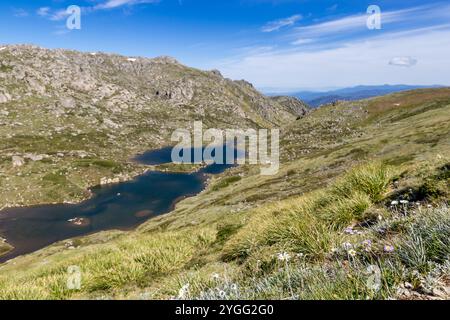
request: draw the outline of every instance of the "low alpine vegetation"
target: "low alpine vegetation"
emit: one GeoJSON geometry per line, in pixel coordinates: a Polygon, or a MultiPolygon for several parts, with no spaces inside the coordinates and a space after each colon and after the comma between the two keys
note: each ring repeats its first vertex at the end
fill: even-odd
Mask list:
{"type": "Polygon", "coordinates": [[[325,191],[321,191],[297,198],[286,200],[278,204],[256,209],[249,222],[238,234],[229,241],[225,247],[223,256],[225,260],[245,258],[262,246],[272,246],[291,250],[305,255],[312,258],[319,258],[324,256],[338,241],[339,230],[352,223],[363,223],[368,216],[368,209],[381,199],[388,189],[389,184],[392,180],[393,176],[389,167],[381,163],[377,163],[355,168],[344,177],[336,182],[325,191]]]}

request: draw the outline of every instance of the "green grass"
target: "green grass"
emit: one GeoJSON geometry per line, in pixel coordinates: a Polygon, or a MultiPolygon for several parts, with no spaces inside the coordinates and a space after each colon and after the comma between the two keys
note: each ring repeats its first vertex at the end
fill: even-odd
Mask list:
{"type": "Polygon", "coordinates": [[[212,189],[213,191],[217,191],[221,189],[225,188],[232,184],[241,180],[241,177],[239,176],[233,176],[229,177],[226,177],[222,179],[217,183],[213,185],[212,189]]]}
{"type": "Polygon", "coordinates": [[[400,238],[400,244],[399,255],[402,261],[406,266],[420,270],[426,270],[429,266],[430,262],[441,264],[450,258],[450,216],[447,208],[443,208],[431,214],[422,216],[417,219],[407,227],[405,234],[400,238]]]}
{"type": "Polygon", "coordinates": [[[374,199],[379,200],[386,191],[391,179],[388,168],[382,164],[371,164],[356,168],[325,191],[298,198],[291,199],[261,208],[256,209],[254,215],[244,228],[228,242],[224,249],[224,259],[227,260],[247,257],[255,250],[259,250],[261,246],[269,245],[287,249],[316,258],[321,257],[332,248],[338,235],[336,231],[341,229],[353,222],[362,222],[365,218],[364,214],[373,204],[374,199]]]}
{"type": "Polygon", "coordinates": [[[0,64],[0,72],[7,73],[5,72],[9,72],[13,70],[13,67],[2,64],[0,64]]]}

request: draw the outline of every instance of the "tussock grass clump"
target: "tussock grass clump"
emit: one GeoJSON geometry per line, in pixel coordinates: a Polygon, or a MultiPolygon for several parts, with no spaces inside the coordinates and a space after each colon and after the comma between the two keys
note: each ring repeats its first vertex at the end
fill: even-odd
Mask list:
{"type": "Polygon", "coordinates": [[[275,246],[292,250],[308,254],[313,254],[324,251],[323,242],[328,243],[327,236],[329,232],[328,228],[322,224],[317,215],[314,214],[314,209],[320,196],[318,193],[298,198],[290,199],[280,202],[276,205],[268,205],[254,210],[250,219],[244,227],[225,244],[223,251],[223,259],[227,261],[237,259],[245,259],[253,253],[259,250],[263,246],[275,246]]]}
{"type": "Polygon", "coordinates": [[[390,167],[382,163],[376,162],[356,167],[333,184],[330,188],[328,193],[320,200],[318,211],[322,218],[337,229],[344,227],[354,221],[362,221],[367,218],[367,210],[375,203],[381,200],[386,192],[394,176],[390,167]]]}
{"type": "Polygon", "coordinates": [[[355,221],[361,221],[365,219],[365,214],[370,207],[384,195],[393,176],[390,169],[386,165],[379,163],[375,163],[357,167],[333,184],[329,189],[322,192],[317,192],[297,198],[285,200],[275,206],[271,205],[259,208],[253,211],[251,220],[224,246],[223,255],[224,260],[242,259],[247,257],[260,246],[276,246],[283,249],[305,254],[313,258],[323,257],[336,243],[339,236],[338,231],[355,221]]]}
{"type": "Polygon", "coordinates": [[[246,225],[242,228],[233,236],[228,241],[224,246],[222,258],[225,261],[231,261],[237,259],[245,259],[262,244],[267,243],[266,235],[272,224],[274,211],[270,208],[262,208],[256,212],[255,212],[246,225]]]}
{"type": "Polygon", "coordinates": [[[409,226],[405,234],[401,239],[401,244],[399,254],[402,261],[405,265],[422,270],[427,268],[428,262],[443,263],[450,258],[450,213],[447,207],[434,210],[428,214],[422,216],[409,226]]]}
{"type": "Polygon", "coordinates": [[[327,206],[321,210],[324,213],[321,213],[322,218],[324,219],[331,225],[336,229],[344,227],[356,219],[356,220],[360,221],[364,219],[367,211],[373,204],[371,200],[370,196],[362,192],[354,191],[352,193],[344,197],[332,197],[333,201],[327,206]]]}
{"type": "Polygon", "coordinates": [[[392,169],[388,166],[378,162],[371,163],[357,167],[352,170],[341,179],[334,184],[331,189],[331,193],[336,196],[345,198],[357,191],[358,192],[367,195],[374,202],[381,200],[387,188],[393,177],[392,169]]]}
{"type": "Polygon", "coordinates": [[[283,249],[300,253],[313,257],[322,257],[335,243],[336,236],[330,229],[330,227],[321,220],[319,215],[317,215],[315,209],[317,200],[323,195],[316,193],[287,203],[287,208],[283,209],[283,214],[276,216],[271,223],[271,227],[266,236],[267,244],[272,245],[276,244],[283,249]]]}

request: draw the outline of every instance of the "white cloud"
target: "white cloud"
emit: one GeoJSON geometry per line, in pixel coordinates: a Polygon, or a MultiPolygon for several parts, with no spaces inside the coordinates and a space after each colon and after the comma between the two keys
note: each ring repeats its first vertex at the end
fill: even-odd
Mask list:
{"type": "Polygon", "coordinates": [[[287,18],[281,19],[274,21],[268,22],[261,30],[264,32],[271,32],[276,31],[284,27],[291,26],[295,24],[298,21],[302,19],[302,15],[294,15],[292,16],[287,18]]]}
{"type": "Polygon", "coordinates": [[[417,64],[417,59],[415,59],[411,57],[394,57],[389,61],[389,65],[395,66],[406,67],[411,67],[417,64]]]}

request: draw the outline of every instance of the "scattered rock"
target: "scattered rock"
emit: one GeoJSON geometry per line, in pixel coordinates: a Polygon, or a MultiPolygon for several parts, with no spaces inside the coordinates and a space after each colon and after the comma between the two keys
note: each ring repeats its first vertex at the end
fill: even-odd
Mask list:
{"type": "Polygon", "coordinates": [[[159,56],[161,57],[157,57],[153,59],[152,60],[152,61],[163,64],[178,64],[178,61],[174,58],[167,56],[159,56]]]}
{"type": "Polygon", "coordinates": [[[44,158],[48,158],[49,156],[45,154],[38,155],[32,154],[24,154],[24,158],[26,159],[30,159],[32,161],[40,161],[44,159],[44,158]]]}
{"type": "Polygon", "coordinates": [[[12,100],[12,98],[10,94],[6,93],[0,93],[0,103],[5,103],[11,100],[12,100]]]}
{"type": "Polygon", "coordinates": [[[120,178],[110,178],[103,177],[100,181],[100,185],[116,184],[120,182],[120,178]]]}
{"type": "Polygon", "coordinates": [[[104,124],[109,127],[114,129],[118,129],[121,128],[121,125],[118,124],[109,119],[104,119],[104,124]]]}
{"type": "Polygon", "coordinates": [[[76,107],[75,100],[72,98],[64,98],[60,100],[61,105],[65,108],[68,109],[72,109],[76,107]]]}
{"type": "Polygon", "coordinates": [[[90,223],[89,219],[77,217],[78,218],[69,219],[68,222],[71,222],[73,225],[78,226],[86,226],[90,224],[90,223]]]}
{"type": "Polygon", "coordinates": [[[19,167],[23,166],[25,162],[23,158],[19,156],[12,156],[12,159],[13,167],[19,167]]]}
{"type": "Polygon", "coordinates": [[[151,210],[144,210],[137,212],[135,214],[134,213],[135,217],[139,218],[143,218],[148,217],[154,214],[153,213],[151,210]]]}

